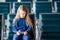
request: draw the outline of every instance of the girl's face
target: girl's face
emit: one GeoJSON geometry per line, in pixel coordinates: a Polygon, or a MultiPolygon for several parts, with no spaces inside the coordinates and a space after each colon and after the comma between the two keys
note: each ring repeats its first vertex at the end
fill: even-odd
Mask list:
{"type": "Polygon", "coordinates": [[[22,10],[20,10],[20,14],[19,12],[20,18],[25,18],[26,12],[22,10]]]}

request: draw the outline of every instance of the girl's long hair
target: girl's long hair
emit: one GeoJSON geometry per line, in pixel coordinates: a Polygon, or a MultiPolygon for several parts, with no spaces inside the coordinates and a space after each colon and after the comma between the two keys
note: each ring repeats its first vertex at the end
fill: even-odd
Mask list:
{"type": "Polygon", "coordinates": [[[29,15],[27,7],[23,6],[25,5],[20,5],[17,11],[17,13],[14,19],[16,22],[20,17],[19,13],[20,9],[21,9],[26,12],[26,17],[25,15],[26,21],[32,28],[33,30],[33,26],[32,21],[29,15]]]}

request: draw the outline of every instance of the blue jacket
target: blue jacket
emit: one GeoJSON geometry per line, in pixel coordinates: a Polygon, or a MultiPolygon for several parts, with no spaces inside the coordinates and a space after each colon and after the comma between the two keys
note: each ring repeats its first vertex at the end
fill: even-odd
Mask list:
{"type": "Polygon", "coordinates": [[[29,32],[32,30],[31,26],[26,22],[25,18],[21,18],[17,21],[13,21],[13,32],[15,33],[19,30],[22,32],[26,31],[29,32]]]}

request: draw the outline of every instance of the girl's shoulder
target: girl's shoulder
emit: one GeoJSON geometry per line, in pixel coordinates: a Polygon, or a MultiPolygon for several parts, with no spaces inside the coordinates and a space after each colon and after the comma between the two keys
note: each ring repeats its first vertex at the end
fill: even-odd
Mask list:
{"type": "Polygon", "coordinates": [[[18,21],[18,19],[16,20],[17,19],[13,19],[13,23],[17,23],[18,21]]]}

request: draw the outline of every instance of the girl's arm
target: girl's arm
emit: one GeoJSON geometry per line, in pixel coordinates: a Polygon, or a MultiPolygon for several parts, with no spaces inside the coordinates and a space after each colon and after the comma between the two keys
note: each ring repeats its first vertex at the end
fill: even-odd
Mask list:
{"type": "Polygon", "coordinates": [[[26,31],[29,32],[33,29],[32,28],[27,22],[26,25],[28,28],[26,31]]]}
{"type": "Polygon", "coordinates": [[[15,21],[13,21],[13,26],[12,30],[15,34],[17,31],[17,22],[15,21]]]}

